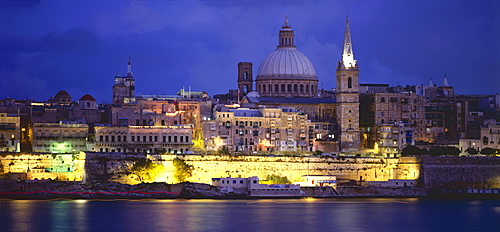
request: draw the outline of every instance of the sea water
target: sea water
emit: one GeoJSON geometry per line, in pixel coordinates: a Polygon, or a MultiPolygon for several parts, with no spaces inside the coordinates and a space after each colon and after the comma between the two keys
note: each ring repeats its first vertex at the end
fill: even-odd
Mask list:
{"type": "Polygon", "coordinates": [[[184,199],[164,200],[0,200],[0,231],[401,231],[406,232],[419,231],[500,231],[500,200],[428,200],[413,198],[364,198],[320,199],[307,198],[301,199],[222,200],[188,200],[184,199]]]}

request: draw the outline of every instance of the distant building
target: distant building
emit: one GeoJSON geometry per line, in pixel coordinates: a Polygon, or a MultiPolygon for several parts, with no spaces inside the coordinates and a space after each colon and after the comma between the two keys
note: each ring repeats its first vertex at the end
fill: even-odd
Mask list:
{"type": "Polygon", "coordinates": [[[113,105],[117,106],[121,106],[127,104],[133,103],[136,101],[135,96],[135,80],[133,76],[131,64],[129,59],[128,63],[127,74],[126,76],[116,76],[114,79],[114,84],[112,88],[113,90],[113,105]]]}
{"type": "Polygon", "coordinates": [[[5,152],[20,152],[21,133],[20,118],[19,116],[13,116],[6,113],[0,113],[0,151],[5,152]]]}
{"type": "Polygon", "coordinates": [[[186,153],[192,150],[193,143],[192,139],[193,127],[188,125],[168,126],[95,126],[95,140],[90,146],[90,151],[101,152],[126,152],[149,153],[165,153],[163,152],[178,154],[186,153]]]}
{"type": "Polygon", "coordinates": [[[72,122],[62,121],[58,123],[33,123],[33,133],[32,148],[33,152],[65,153],[75,153],[87,150],[87,136],[89,132],[89,126],[86,124],[79,124],[72,122]]]}
{"type": "Polygon", "coordinates": [[[225,178],[212,178],[212,185],[220,188],[222,192],[237,193],[243,193],[248,196],[261,197],[298,197],[306,194],[300,189],[300,185],[286,184],[273,184],[269,185],[263,184],[259,184],[259,178],[255,176],[248,178],[233,178],[229,177],[225,178]]]}
{"type": "Polygon", "coordinates": [[[398,153],[403,148],[402,145],[412,144],[416,141],[428,140],[429,135],[426,131],[426,124],[424,108],[425,102],[425,98],[414,93],[386,93],[372,93],[361,96],[360,113],[360,122],[363,133],[363,148],[368,149],[373,149],[377,146],[379,151],[385,154],[391,154],[398,153]]]}
{"type": "Polygon", "coordinates": [[[214,120],[206,121],[203,122],[205,144],[206,150],[217,150],[224,147],[232,151],[242,152],[261,151],[310,151],[309,138],[309,131],[310,123],[307,119],[307,115],[292,109],[270,108],[253,109],[245,108],[238,108],[225,111],[216,112],[214,120]]]}
{"type": "Polygon", "coordinates": [[[472,148],[479,152],[480,152],[485,148],[490,148],[500,150],[500,122],[493,120],[488,120],[481,128],[480,133],[480,137],[476,139],[460,139],[459,147],[463,155],[469,155],[466,151],[468,148],[472,148]]]}

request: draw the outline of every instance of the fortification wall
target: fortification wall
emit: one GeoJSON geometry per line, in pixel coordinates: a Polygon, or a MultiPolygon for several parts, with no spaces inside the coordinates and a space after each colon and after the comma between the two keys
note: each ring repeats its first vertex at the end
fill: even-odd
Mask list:
{"type": "Polygon", "coordinates": [[[95,182],[106,181],[116,181],[124,183],[130,183],[134,177],[129,176],[128,170],[136,161],[142,158],[147,158],[164,165],[166,172],[156,181],[163,181],[169,183],[176,183],[174,176],[175,170],[172,163],[173,159],[178,157],[194,167],[193,176],[186,180],[193,182],[210,183],[212,178],[221,177],[246,177],[257,176],[262,179],[271,174],[283,176],[294,182],[300,182],[304,181],[303,177],[309,175],[334,175],[339,180],[386,181],[390,179],[406,179],[411,180],[418,179],[418,185],[426,187],[500,187],[500,157],[410,157],[388,158],[320,157],[222,156],[218,155],[157,155],[110,153],[97,153],[89,152],[78,154],[6,153],[0,154],[0,173],[30,173],[29,178],[71,180],[95,182]]]}
{"type": "Polygon", "coordinates": [[[500,188],[500,157],[424,157],[420,159],[422,172],[421,181],[425,187],[429,187],[460,188],[464,187],[487,188],[500,188]]]}
{"type": "Polygon", "coordinates": [[[72,181],[81,181],[84,176],[85,153],[71,154],[32,153],[0,153],[0,175],[8,173],[11,173],[11,178],[20,179],[36,179],[41,180],[46,179],[72,181]],[[18,175],[21,173],[27,173],[27,175],[18,175]]]}
{"type": "Polygon", "coordinates": [[[174,177],[175,170],[172,164],[173,159],[178,157],[194,167],[193,176],[187,181],[206,183],[211,183],[211,178],[222,177],[244,177],[257,176],[262,179],[271,174],[286,176],[293,182],[305,181],[303,177],[309,175],[334,175],[339,180],[362,180],[385,181],[389,179],[416,179],[419,175],[418,163],[414,160],[402,162],[398,159],[362,158],[352,158],[340,157],[336,158],[318,157],[273,157],[255,156],[181,155],[148,155],[105,153],[88,153],[85,167],[87,181],[100,181],[111,179],[125,181],[127,169],[137,160],[141,158],[147,158],[164,165],[166,172],[158,181],[165,181],[172,184],[177,181],[174,177]]]}

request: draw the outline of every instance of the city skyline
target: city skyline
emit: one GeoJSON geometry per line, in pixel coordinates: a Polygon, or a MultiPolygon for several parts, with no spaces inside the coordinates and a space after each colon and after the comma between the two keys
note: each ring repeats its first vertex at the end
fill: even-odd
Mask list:
{"type": "Polygon", "coordinates": [[[25,5],[4,4],[0,12],[1,29],[6,32],[0,39],[0,98],[47,100],[61,90],[65,90],[76,100],[88,92],[99,102],[110,102],[114,75],[125,75],[130,56],[138,94],[173,94],[183,87],[196,91],[207,91],[211,97],[237,87],[237,62],[253,62],[255,75],[264,57],[275,49],[278,42],[278,32],[287,16],[295,33],[297,49],[302,52],[312,61],[319,80],[319,88],[330,89],[335,87],[335,69],[341,57],[345,17],[349,16],[354,54],[360,68],[360,83],[386,83],[392,85],[409,85],[428,84],[430,77],[434,83],[440,85],[445,75],[457,94],[494,94],[500,92],[499,51],[497,42],[500,37],[497,29],[499,3],[494,1],[468,2],[449,1],[436,3],[428,1],[415,2],[385,1],[375,3],[368,1],[349,3],[334,1],[267,1],[190,1],[186,2],[174,1],[113,1],[106,3],[95,1],[41,1],[41,4],[25,5]]]}

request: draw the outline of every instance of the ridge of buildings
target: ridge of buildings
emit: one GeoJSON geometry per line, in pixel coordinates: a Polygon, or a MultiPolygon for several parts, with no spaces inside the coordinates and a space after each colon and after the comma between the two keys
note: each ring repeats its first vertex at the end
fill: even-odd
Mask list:
{"type": "Polygon", "coordinates": [[[312,63],[295,45],[295,33],[287,19],[278,34],[279,44],[261,63],[255,76],[252,62],[239,62],[237,68],[236,89],[211,97],[204,91],[193,91],[183,88],[173,95],[135,95],[135,79],[130,58],[127,64],[127,75],[114,77],[112,104],[100,104],[88,93],[75,102],[68,92],[62,90],[46,101],[3,99],[0,103],[0,152],[28,152],[71,153],[80,151],[158,153],[165,152],[177,154],[214,152],[226,149],[230,152],[271,154],[277,152],[296,152],[311,153],[317,151],[325,152],[376,155],[391,157],[400,155],[402,149],[410,145],[425,147],[444,145],[458,147],[463,155],[468,148],[479,150],[486,148],[500,149],[500,94],[486,95],[456,94],[445,75],[442,86],[432,83],[416,85],[396,86],[380,83],[359,83],[359,67],[355,59],[349,21],[346,19],[342,53],[336,69],[336,88],[330,90],[318,89],[318,79],[312,63]]]}

